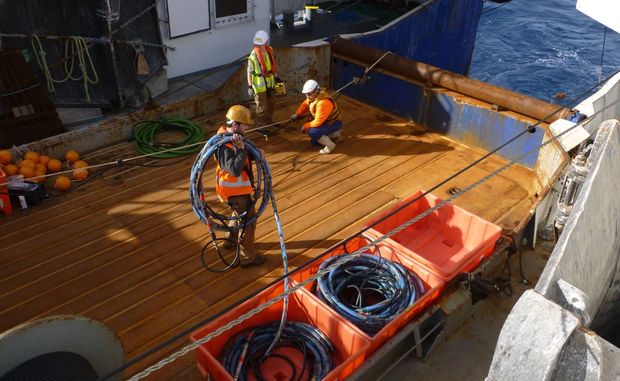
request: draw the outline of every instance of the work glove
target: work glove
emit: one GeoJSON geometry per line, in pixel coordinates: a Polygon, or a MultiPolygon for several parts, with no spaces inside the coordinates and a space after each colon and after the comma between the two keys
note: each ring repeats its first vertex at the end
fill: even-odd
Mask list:
{"type": "Polygon", "coordinates": [[[290,116],[290,120],[294,121],[298,119],[297,113],[296,115],[295,113],[290,116]]]}
{"type": "Polygon", "coordinates": [[[248,95],[253,98],[255,94],[253,89],[250,85],[248,88],[248,95]]]}

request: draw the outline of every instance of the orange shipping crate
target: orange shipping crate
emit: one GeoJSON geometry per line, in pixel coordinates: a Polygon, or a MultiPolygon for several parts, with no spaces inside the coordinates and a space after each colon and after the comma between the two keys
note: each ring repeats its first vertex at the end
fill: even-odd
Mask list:
{"type": "MultiPolygon", "coordinates": [[[[372,337],[365,333],[364,334],[371,342],[369,350],[369,354],[373,352],[388,340],[414,317],[421,314],[439,298],[444,289],[445,282],[406,256],[398,252],[388,245],[378,244],[367,250],[367,254],[378,254],[382,257],[393,262],[401,264],[408,270],[416,274],[420,279],[424,286],[424,293],[414,304],[397,316],[372,337]]],[[[354,237],[346,242],[346,251],[344,245],[340,245],[324,256],[291,276],[294,283],[297,284],[309,278],[317,272],[322,262],[332,257],[343,254],[352,253],[368,244],[369,240],[364,237],[354,237]]],[[[314,290],[316,281],[305,286],[309,290],[314,290]]],[[[317,297],[313,295],[319,303],[324,305],[332,311],[330,307],[317,297]]]]}
{"type": "MultiPolygon", "coordinates": [[[[405,254],[447,282],[454,278],[460,273],[471,271],[486,257],[492,253],[495,244],[501,233],[500,227],[454,205],[446,204],[407,228],[384,241],[396,250],[405,254]]],[[[394,207],[368,222],[367,226],[373,227],[363,233],[372,239],[376,239],[441,202],[441,199],[429,194],[407,206],[390,216],[386,216],[423,194],[423,191],[418,191],[407,198],[394,207]]]]}
{"type": "MultiPolygon", "coordinates": [[[[287,321],[294,321],[306,323],[316,327],[326,335],[334,348],[334,368],[323,380],[341,380],[355,371],[364,362],[370,343],[369,339],[356,327],[336,314],[313,297],[308,291],[302,289],[295,292],[289,296],[289,301],[287,321]]],[[[232,376],[228,373],[219,360],[220,352],[227,342],[238,333],[249,328],[280,320],[284,301],[280,301],[197,348],[197,363],[199,370],[204,377],[210,374],[211,380],[233,380],[232,376]]],[[[205,325],[205,326],[190,335],[191,341],[197,341],[222,326],[283,292],[283,284],[280,282],[205,325]]],[[[279,381],[285,379],[290,379],[293,375],[290,367],[283,361],[268,361],[261,367],[262,375],[266,380],[279,381]]],[[[297,351],[288,349],[277,349],[292,359],[300,369],[303,363],[303,358],[297,351]]],[[[253,373],[248,379],[253,380],[253,373]]]]}

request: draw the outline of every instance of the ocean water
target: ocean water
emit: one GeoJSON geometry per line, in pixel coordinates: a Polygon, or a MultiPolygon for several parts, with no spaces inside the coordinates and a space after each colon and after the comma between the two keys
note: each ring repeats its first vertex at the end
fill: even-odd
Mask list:
{"type": "Polygon", "coordinates": [[[608,28],[606,35],[602,65],[601,58],[603,48],[604,26],[575,9],[576,0],[514,0],[503,5],[490,2],[485,3],[479,27],[470,73],[470,77],[503,87],[544,100],[563,105],[572,106],[581,100],[580,96],[598,83],[600,78],[604,79],[620,69],[620,34],[608,28]],[[564,92],[567,97],[560,99],[555,95],[564,92]]]}

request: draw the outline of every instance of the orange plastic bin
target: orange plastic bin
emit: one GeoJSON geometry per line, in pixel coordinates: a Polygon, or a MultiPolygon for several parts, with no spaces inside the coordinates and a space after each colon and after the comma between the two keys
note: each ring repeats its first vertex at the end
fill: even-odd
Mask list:
{"type": "MultiPolygon", "coordinates": [[[[383,258],[400,264],[417,275],[423,283],[425,292],[414,304],[396,317],[372,337],[364,333],[371,343],[369,350],[369,354],[373,352],[388,340],[414,317],[421,314],[439,298],[444,289],[445,282],[406,256],[398,252],[388,245],[379,244],[368,249],[367,253],[372,254],[380,254],[383,258]]],[[[364,237],[355,237],[346,242],[346,249],[341,245],[310,265],[292,275],[293,284],[298,284],[303,281],[316,274],[322,262],[332,257],[347,253],[351,253],[364,246],[370,241],[364,237]]],[[[312,295],[317,301],[331,310],[331,308],[316,296],[312,295]]],[[[307,290],[311,291],[314,287],[315,281],[305,286],[307,290]]]]}
{"type": "MultiPolygon", "coordinates": [[[[500,227],[454,205],[448,204],[443,206],[401,232],[384,241],[397,251],[407,255],[447,282],[454,278],[460,273],[470,271],[476,267],[482,259],[491,254],[495,244],[501,233],[500,227]]],[[[366,226],[373,226],[363,234],[373,239],[378,238],[398,226],[440,203],[441,199],[429,194],[402,209],[386,219],[382,220],[387,215],[407,203],[423,194],[423,191],[418,191],[407,198],[393,208],[368,222],[366,226]]]]}
{"type": "MultiPolygon", "coordinates": [[[[349,375],[363,363],[371,342],[359,329],[336,314],[313,297],[308,291],[301,289],[290,295],[287,320],[307,323],[316,327],[324,333],[330,341],[334,348],[334,368],[323,380],[330,380],[343,379],[349,375]]],[[[210,374],[211,380],[234,380],[220,362],[218,356],[228,340],[241,331],[254,326],[280,320],[283,302],[279,302],[260,312],[251,318],[214,338],[197,349],[197,362],[199,370],[204,377],[210,374]]],[[[284,292],[282,283],[278,283],[223,315],[191,334],[190,339],[196,341],[241,315],[262,304],[271,298],[284,292]]],[[[291,369],[282,362],[274,361],[260,368],[264,377],[268,380],[278,381],[292,378],[291,369]]],[[[278,349],[300,364],[302,360],[298,357],[294,350],[288,354],[286,349],[278,349]]]]}

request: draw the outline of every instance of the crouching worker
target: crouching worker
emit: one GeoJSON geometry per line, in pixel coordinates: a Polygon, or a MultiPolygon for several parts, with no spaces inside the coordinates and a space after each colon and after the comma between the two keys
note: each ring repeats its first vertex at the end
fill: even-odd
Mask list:
{"type": "Polygon", "coordinates": [[[291,117],[292,121],[297,119],[309,111],[311,119],[301,126],[302,133],[308,133],[311,139],[312,145],[325,145],[319,152],[321,154],[328,154],[332,152],[336,145],[334,141],[339,142],[343,141],[341,132],[342,126],[342,122],[338,119],[341,111],[337,108],[336,101],[322,92],[318,83],[314,80],[310,79],[303,86],[302,93],[306,95],[306,99],[300,105],[296,111],[291,117]]]}
{"type": "MultiPolygon", "coordinates": [[[[263,264],[265,260],[264,256],[256,255],[254,241],[256,222],[247,225],[240,232],[238,224],[243,227],[245,221],[255,216],[255,209],[252,201],[253,185],[254,181],[251,162],[252,158],[244,143],[243,134],[253,123],[250,110],[240,105],[231,106],[226,115],[228,125],[219,128],[217,134],[232,134],[232,141],[219,147],[215,152],[216,164],[216,192],[220,201],[226,204],[232,211],[232,215],[237,217],[247,212],[242,220],[231,221],[234,223],[228,238],[233,242],[238,243],[240,247],[240,265],[244,268],[263,264]]],[[[225,247],[230,249],[235,246],[229,243],[225,247]]]]}

